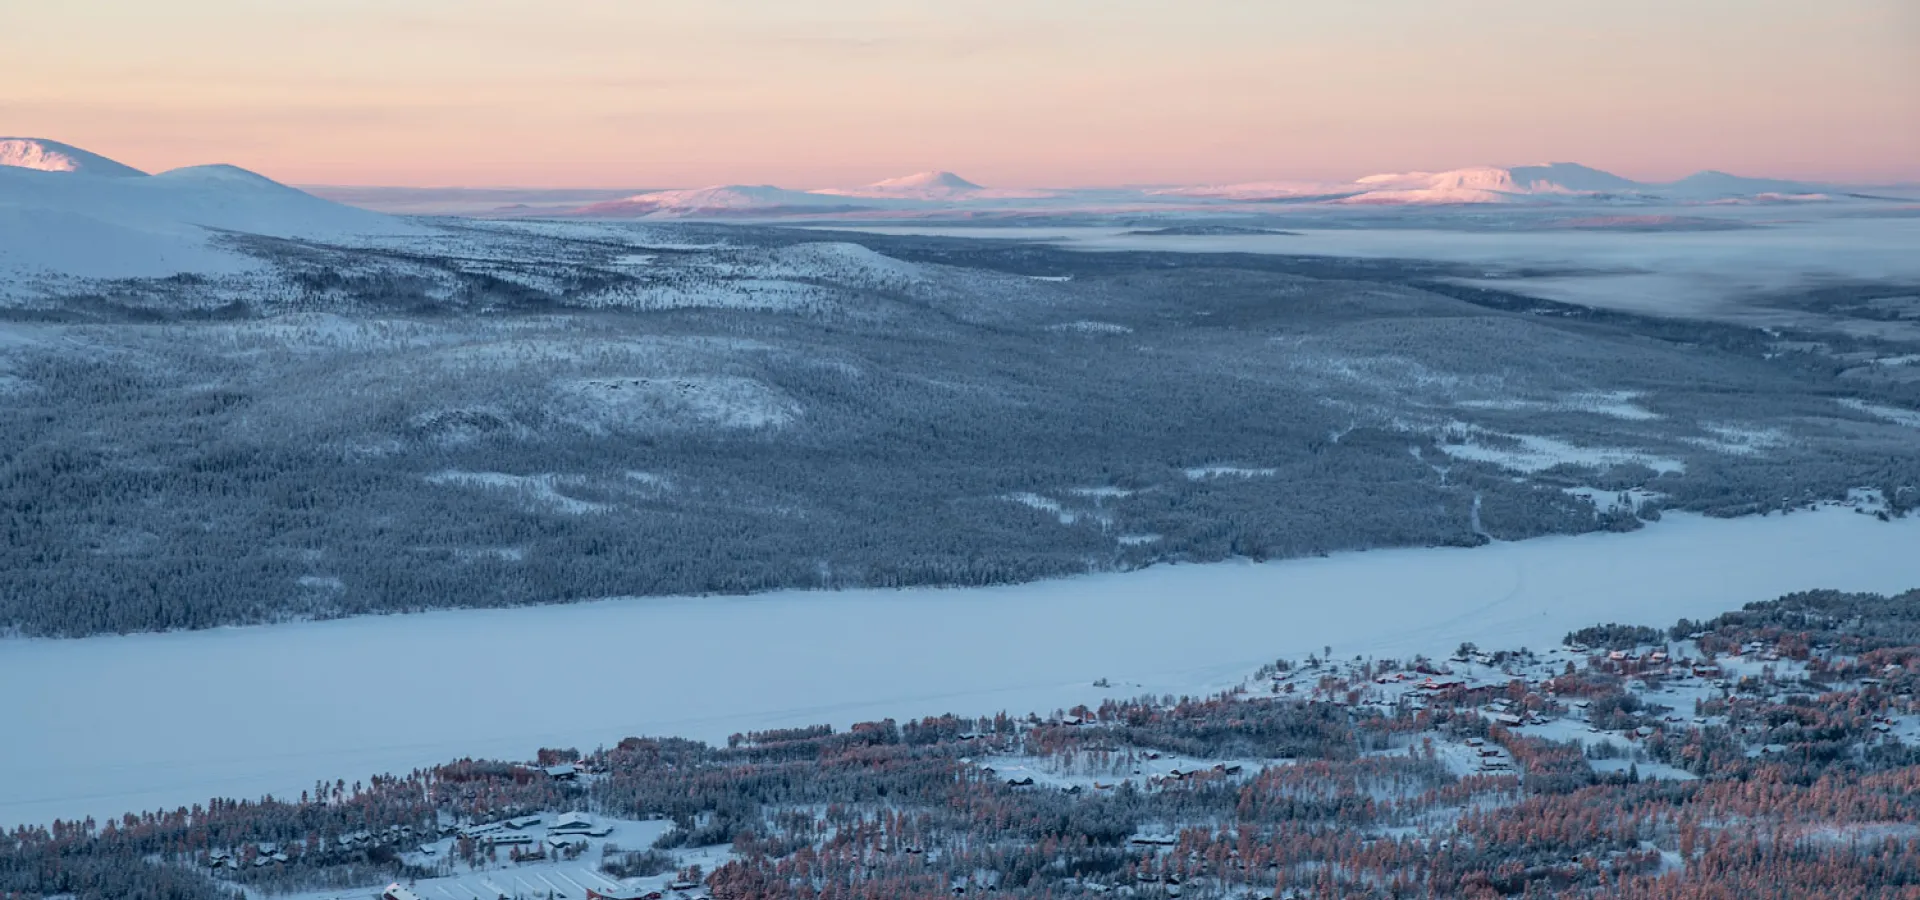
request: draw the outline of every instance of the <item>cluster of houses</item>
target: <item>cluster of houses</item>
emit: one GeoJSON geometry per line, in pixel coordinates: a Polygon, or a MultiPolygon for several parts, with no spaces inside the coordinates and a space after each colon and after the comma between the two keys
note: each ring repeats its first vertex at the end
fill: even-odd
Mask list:
{"type": "MultiPolygon", "coordinates": [[[[291,856],[274,842],[263,842],[255,847],[251,864],[256,868],[263,868],[279,863],[290,862],[291,856]]],[[[246,865],[244,856],[225,850],[214,850],[208,854],[208,867],[216,869],[240,869],[246,865]]]]}
{"type": "Polygon", "coordinates": [[[1503,772],[1512,770],[1513,762],[1499,746],[1489,744],[1481,738],[1470,737],[1465,740],[1467,747],[1475,753],[1478,770],[1485,772],[1503,772]]]}
{"type": "MultiPolygon", "coordinates": [[[[1604,657],[1603,670],[1623,675],[1652,676],[1671,679],[1700,678],[1714,681],[1718,687],[1724,687],[1725,671],[1717,664],[1704,659],[1686,660],[1675,660],[1664,650],[1654,649],[1641,653],[1619,650],[1609,651],[1604,657]]],[[[1753,655],[1768,661],[1776,661],[1780,658],[1777,652],[1769,648],[1763,651],[1756,642],[1751,651],[1753,655]]]]}
{"type": "Polygon", "coordinates": [[[604,838],[613,832],[612,826],[597,822],[590,814],[582,812],[560,813],[544,830],[544,835],[536,835],[543,821],[540,816],[531,815],[466,826],[458,831],[459,835],[483,846],[506,847],[532,846],[544,842],[549,847],[556,850],[584,844],[588,838],[604,838]]]}
{"type": "MultiPolygon", "coordinates": [[[[258,869],[289,862],[293,858],[289,851],[300,852],[301,848],[297,843],[286,849],[275,842],[261,842],[250,846],[252,850],[213,850],[208,853],[207,864],[212,869],[240,869],[248,865],[258,869]]],[[[416,829],[409,825],[396,825],[380,830],[359,830],[338,836],[325,846],[317,848],[323,855],[336,851],[345,853],[410,841],[416,837],[416,829]]]]}

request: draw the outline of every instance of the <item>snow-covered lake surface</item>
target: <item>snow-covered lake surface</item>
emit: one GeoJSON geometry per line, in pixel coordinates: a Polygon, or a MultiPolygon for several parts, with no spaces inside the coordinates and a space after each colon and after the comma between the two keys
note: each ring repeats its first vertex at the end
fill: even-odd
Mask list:
{"type": "Polygon", "coordinates": [[[1548,538],[1470,549],[1406,549],[1281,562],[1175,566],[998,588],[774,593],[745,598],[628,599],[509,610],[459,611],[195,632],[78,639],[0,641],[0,826],[202,802],[210,796],[296,795],[319,779],[356,779],[472,755],[525,760],[540,746],[598,747],[636,733],[718,740],[745,729],[956,713],[1052,711],[1109,694],[1200,693],[1236,684],[1262,662],[1332,649],[1336,655],[1446,653],[1464,639],[1486,647],[1551,646],[1569,629],[1606,620],[1664,625],[1682,616],[1699,618],[1794,590],[1824,587],[1889,592],[1920,586],[1920,517],[1885,523],[1846,510],[1722,521],[1675,514],[1640,532],[1548,538]]]}

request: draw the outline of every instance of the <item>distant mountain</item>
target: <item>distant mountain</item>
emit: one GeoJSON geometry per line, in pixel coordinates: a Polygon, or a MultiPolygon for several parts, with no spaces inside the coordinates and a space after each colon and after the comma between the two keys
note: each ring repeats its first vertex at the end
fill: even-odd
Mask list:
{"type": "Polygon", "coordinates": [[[193,166],[150,175],[96,154],[42,139],[8,139],[4,144],[7,162],[0,166],[0,273],[42,273],[101,278],[161,277],[182,272],[219,273],[249,268],[255,263],[242,254],[208,243],[214,233],[233,232],[277,237],[338,240],[355,235],[410,232],[416,228],[398,219],[325,201],[250,171],[229,165],[193,166]]]}
{"type": "Polygon", "coordinates": [[[1538,165],[1511,167],[1480,166],[1439,172],[1420,171],[1371,175],[1346,182],[1282,181],[1153,190],[1154,195],[1253,201],[1327,201],[1357,204],[1467,204],[1515,202],[1538,196],[1587,196],[1638,191],[1642,187],[1629,179],[1576,163],[1557,162],[1538,165]]]}
{"type": "Polygon", "coordinates": [[[628,217],[647,216],[678,217],[741,216],[836,212],[870,208],[872,204],[854,202],[848,197],[785,189],[769,185],[725,185],[694,189],[656,191],[588,205],[572,211],[571,215],[595,217],[628,217]]]}
{"type": "Polygon", "coordinates": [[[974,191],[983,190],[982,186],[969,181],[951,172],[941,171],[929,171],[880,181],[868,186],[875,190],[888,190],[912,192],[936,190],[953,191],[974,191]]]}
{"type": "Polygon", "coordinates": [[[1643,187],[1638,182],[1601,170],[1572,162],[1557,162],[1538,165],[1509,167],[1507,171],[1513,184],[1535,191],[1554,192],[1592,192],[1633,191],[1643,187]]]}
{"type": "Polygon", "coordinates": [[[1553,203],[1571,200],[1686,201],[1750,198],[1765,200],[1803,199],[1833,192],[1831,187],[1801,182],[1748,178],[1708,170],[1670,184],[1641,183],[1578,163],[1558,162],[1512,167],[1479,166],[1438,172],[1417,171],[1366,176],[1347,183],[1282,182],[1172,189],[1153,192],[1162,195],[1253,201],[1268,200],[1324,200],[1348,204],[1410,205],[1437,204],[1553,203]]]}
{"type": "Polygon", "coordinates": [[[115,177],[145,176],[145,172],[67,144],[39,138],[0,137],[0,166],[20,168],[49,172],[66,172],[115,177]]]}
{"type": "Polygon", "coordinates": [[[1705,170],[1668,184],[1658,185],[1655,189],[1677,196],[1692,198],[1732,198],[1765,195],[1823,195],[1836,191],[1832,186],[1804,182],[1739,176],[1715,170],[1705,170]]]}
{"type": "Polygon", "coordinates": [[[1576,163],[1561,162],[1517,167],[1473,167],[1436,173],[1416,172],[1365,176],[1354,183],[1360,192],[1343,200],[1349,203],[1505,203],[1536,197],[1583,196],[1640,192],[1643,186],[1626,178],[1576,163]]]}
{"type": "Polygon", "coordinates": [[[1039,200],[1058,196],[1056,192],[1013,189],[987,188],[947,171],[929,171],[880,181],[859,188],[843,189],[837,188],[821,189],[810,193],[832,196],[929,202],[965,202],[987,200],[1039,200]]]}
{"type": "Polygon", "coordinates": [[[1572,161],[1515,166],[1475,166],[1436,172],[1418,171],[1370,175],[1349,181],[1279,181],[1137,189],[1030,190],[989,188],[948,171],[927,171],[852,188],[828,188],[806,191],[763,185],[734,185],[644,193],[574,209],[572,215],[615,217],[645,216],[692,217],[823,215],[855,213],[901,217],[977,216],[992,213],[1031,215],[1036,211],[1136,211],[1166,208],[1168,204],[1257,203],[1375,205],[1437,205],[1704,202],[1781,202],[1823,198],[1834,191],[1819,185],[1703,172],[1670,184],[1643,183],[1572,161]]]}

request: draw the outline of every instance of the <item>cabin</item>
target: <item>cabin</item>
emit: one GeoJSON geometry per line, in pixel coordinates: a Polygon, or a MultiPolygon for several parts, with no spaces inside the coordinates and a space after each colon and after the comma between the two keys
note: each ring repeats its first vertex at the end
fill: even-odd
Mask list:
{"type": "Polygon", "coordinates": [[[387,886],[380,895],[381,900],[423,900],[419,895],[396,882],[387,886]]]}
{"type": "Polygon", "coordinates": [[[590,814],[582,812],[570,812],[559,815],[549,830],[549,835],[574,835],[590,837],[606,837],[612,833],[614,827],[604,824],[597,824],[590,814]]]}
{"type": "Polygon", "coordinates": [[[592,827],[594,823],[593,817],[587,813],[574,811],[562,813],[556,818],[551,830],[555,831],[587,829],[592,827]]]}
{"type": "Polygon", "coordinates": [[[576,781],[580,774],[578,766],[573,764],[560,764],[546,767],[542,770],[549,778],[555,781],[576,781]]]}
{"type": "Polygon", "coordinates": [[[471,825],[461,830],[461,834],[474,839],[481,839],[507,829],[504,821],[471,825]]]}

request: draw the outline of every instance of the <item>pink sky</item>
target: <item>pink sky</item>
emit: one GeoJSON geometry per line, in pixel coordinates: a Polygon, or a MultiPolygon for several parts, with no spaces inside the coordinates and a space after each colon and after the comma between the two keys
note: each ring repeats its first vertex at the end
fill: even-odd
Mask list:
{"type": "Polygon", "coordinates": [[[63,0],[10,5],[0,36],[0,133],[60,139],[150,170],[214,161],[235,163],[292,183],[566,186],[682,186],[745,181],[803,187],[849,185],[936,167],[1001,187],[1347,178],[1378,171],[1573,160],[1651,181],[1710,167],[1754,175],[1868,182],[1920,180],[1920,5],[1908,0],[1649,0],[1493,2],[1489,0],[659,0],[428,0],[63,0]]]}

